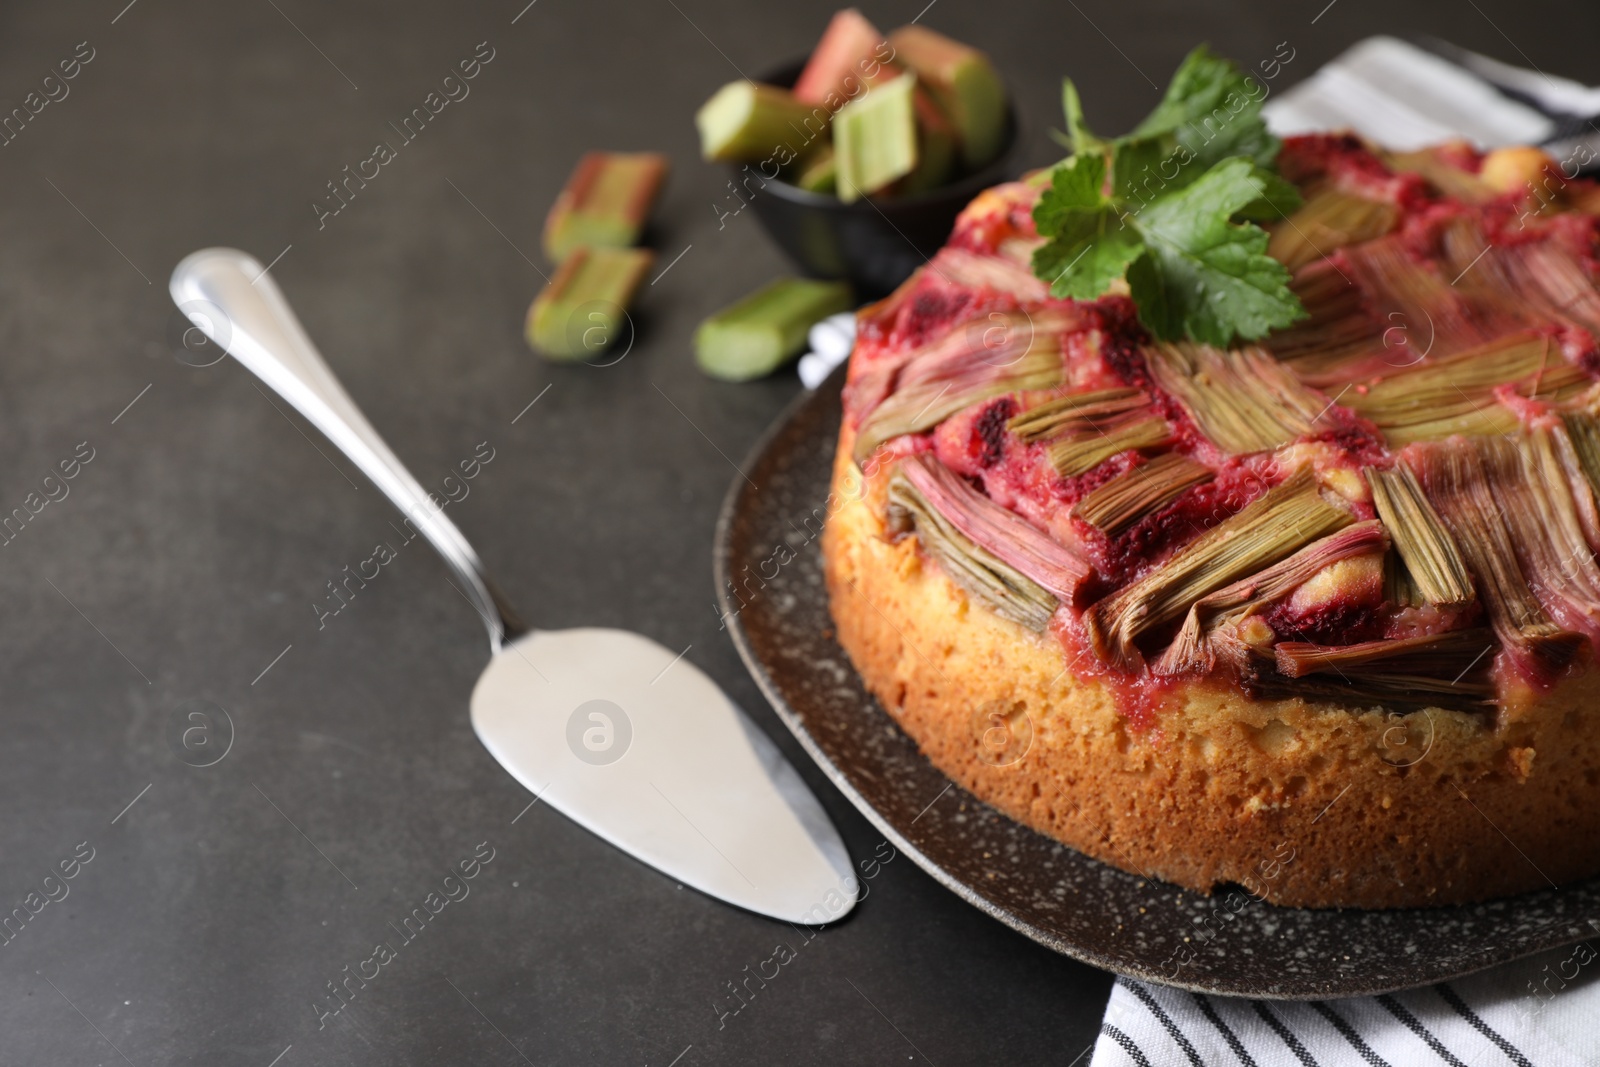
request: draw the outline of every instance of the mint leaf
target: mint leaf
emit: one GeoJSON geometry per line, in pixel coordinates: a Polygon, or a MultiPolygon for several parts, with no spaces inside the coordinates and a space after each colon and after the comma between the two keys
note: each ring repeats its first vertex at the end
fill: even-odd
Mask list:
{"type": "Polygon", "coordinates": [[[1172,339],[1183,333],[1197,341],[1224,347],[1237,336],[1251,341],[1305,317],[1306,313],[1289,287],[1290,274],[1286,267],[1266,254],[1268,235],[1256,226],[1232,223],[1229,217],[1260,199],[1263,185],[1249,159],[1233,158],[1220,164],[1185,189],[1148,206],[1136,220],[1149,254],[1144,268],[1129,274],[1130,289],[1146,324],[1156,335],[1172,339]]]}
{"type": "Polygon", "coordinates": [[[1184,336],[1183,321],[1174,318],[1172,309],[1168,304],[1165,283],[1160,270],[1151,256],[1145,255],[1134,261],[1128,269],[1126,276],[1130,294],[1137,307],[1139,320],[1151,334],[1160,339],[1174,339],[1184,336]]]}
{"type": "Polygon", "coordinates": [[[1235,213],[1235,218],[1251,221],[1272,221],[1286,217],[1303,206],[1303,198],[1296,187],[1274,171],[1257,166],[1253,173],[1254,178],[1261,183],[1261,196],[1235,213]]]}
{"type": "Polygon", "coordinates": [[[1162,177],[1181,188],[1225,159],[1241,155],[1269,169],[1283,144],[1270,134],[1261,118],[1261,105],[1267,96],[1259,81],[1202,44],[1181,62],[1159,105],[1128,135],[1128,139],[1148,139],[1161,145],[1166,154],[1162,177]]]}
{"type": "Polygon", "coordinates": [[[1073,156],[1056,167],[1033,212],[1037,231],[1047,241],[1034,252],[1032,268],[1057,297],[1093,300],[1124,276],[1142,321],[1155,336],[1167,339],[1185,337],[1224,346],[1237,337],[1253,340],[1306,316],[1298,299],[1288,287],[1289,271],[1266,254],[1268,235],[1252,223],[1280,218],[1302,206],[1299,191],[1273,168],[1281,144],[1267,130],[1258,113],[1264,94],[1258,82],[1202,45],[1185,58],[1161,102],[1131,134],[1106,141],[1088,130],[1075,84],[1063,81],[1063,105],[1073,156]]]}
{"type": "Polygon", "coordinates": [[[1056,297],[1083,300],[1095,299],[1104,294],[1113,282],[1122,277],[1130,264],[1146,250],[1139,232],[1122,222],[1111,208],[1092,213],[1086,212],[1075,218],[1058,239],[1036,250],[1032,264],[1036,276],[1051,282],[1051,294],[1056,297]]]}
{"type": "Polygon", "coordinates": [[[1083,117],[1080,98],[1072,79],[1063,79],[1063,110],[1065,115],[1070,146],[1076,152],[1082,152],[1099,146],[1104,143],[1090,132],[1083,117]]]}
{"type": "Polygon", "coordinates": [[[1224,158],[1243,155],[1266,167],[1272,165],[1281,143],[1268,132],[1258,113],[1266,95],[1260,83],[1229,60],[1219,57],[1202,44],[1191,52],[1179,66],[1162,101],[1129,135],[1134,138],[1171,136],[1191,154],[1202,172],[1224,158]]]}
{"type": "Polygon", "coordinates": [[[1202,44],[1193,49],[1184,59],[1174,73],[1162,100],[1153,111],[1132,130],[1130,136],[1139,137],[1171,132],[1211,110],[1230,88],[1235,88],[1242,75],[1236,64],[1213,53],[1208,46],[1202,44]]]}
{"type": "Polygon", "coordinates": [[[1041,196],[1033,210],[1033,219],[1040,236],[1053,236],[1058,232],[1063,220],[1073,212],[1098,209],[1109,203],[1103,192],[1106,166],[1105,158],[1097,154],[1080,154],[1057,166],[1051,173],[1051,185],[1041,196]]]}
{"type": "Polygon", "coordinates": [[[1125,224],[1117,207],[1104,193],[1106,162],[1099,154],[1081,154],[1052,172],[1052,183],[1034,207],[1035,226],[1041,234],[1053,238],[1034,252],[1033,265],[1035,275],[1050,282],[1052,296],[1086,300],[1098,297],[1124,273],[1129,263],[1144,250],[1138,232],[1125,224]]]}
{"type": "Polygon", "coordinates": [[[1259,101],[1250,104],[1250,114],[1241,113],[1221,123],[1217,117],[1226,111],[1225,105],[1216,109],[1206,118],[1176,132],[1178,144],[1192,153],[1195,163],[1204,169],[1226,158],[1243,156],[1265,167],[1273,166],[1281,146],[1279,139],[1270,134],[1258,114],[1259,101]]]}
{"type": "Polygon", "coordinates": [[[1183,174],[1177,158],[1171,155],[1170,147],[1158,139],[1134,139],[1122,138],[1112,143],[1113,194],[1118,198],[1129,203],[1136,210],[1145,204],[1186,184],[1199,176],[1204,169],[1190,168],[1187,174],[1183,174]]]}

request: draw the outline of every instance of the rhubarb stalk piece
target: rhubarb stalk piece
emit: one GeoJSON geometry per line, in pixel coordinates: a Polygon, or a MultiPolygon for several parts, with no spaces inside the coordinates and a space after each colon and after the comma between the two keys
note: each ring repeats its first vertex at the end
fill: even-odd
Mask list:
{"type": "Polygon", "coordinates": [[[1229,519],[1207,531],[1150,572],[1090,607],[1082,617],[1092,645],[1102,659],[1124,669],[1136,669],[1144,660],[1135,642],[1143,634],[1181,618],[1200,598],[1288,557],[1306,545],[1354,522],[1348,510],[1325,501],[1309,468],[1302,468],[1229,519]]]}
{"type": "Polygon", "coordinates": [[[1128,451],[1154,448],[1169,443],[1172,438],[1171,426],[1159,416],[1118,420],[1081,429],[1075,429],[1050,440],[1046,447],[1048,457],[1056,472],[1063,477],[1076,477],[1087,473],[1107,460],[1128,451]]]}
{"type": "Polygon", "coordinates": [[[1497,194],[1479,175],[1463,168],[1459,144],[1447,144],[1403,152],[1388,152],[1380,148],[1373,148],[1374,152],[1393,172],[1418,174],[1446,194],[1464,202],[1475,204],[1490,200],[1497,194]]]}
{"type": "Polygon", "coordinates": [[[1194,603],[1176,637],[1155,665],[1155,674],[1210,673],[1221,655],[1225,655],[1237,666],[1244,666],[1249,653],[1238,633],[1239,625],[1268,605],[1283,599],[1334,563],[1387,548],[1388,542],[1380,522],[1372,520],[1352,524],[1308,545],[1283,560],[1205,596],[1194,603]]]}
{"type": "Polygon", "coordinates": [[[1372,363],[1378,372],[1407,364],[1416,352],[1431,351],[1429,334],[1419,330],[1413,350],[1411,333],[1407,328],[1393,329],[1401,320],[1383,320],[1372,312],[1360,287],[1340,270],[1335,259],[1315,261],[1297,272],[1289,287],[1307,311],[1308,318],[1270,336],[1265,343],[1279,359],[1289,364],[1301,379],[1312,386],[1347,385],[1354,372],[1372,363]]]}
{"type": "Polygon", "coordinates": [[[1551,450],[1565,476],[1576,513],[1587,544],[1591,546],[1600,546],[1600,500],[1597,496],[1594,474],[1573,436],[1573,426],[1594,428],[1593,416],[1570,413],[1563,418],[1561,427],[1549,426],[1548,431],[1551,450]]]}
{"type": "Polygon", "coordinates": [[[556,360],[580,360],[598,355],[622,334],[628,321],[626,311],[655,257],[651,251],[640,249],[587,248],[579,246],[566,257],[554,277],[530,306],[526,324],[526,338],[535,349],[556,360]]]}
{"type": "Polygon", "coordinates": [[[1069,549],[980,492],[929,453],[908,456],[898,462],[901,470],[929,503],[942,512],[957,529],[978,544],[1034,580],[1061,600],[1070,600],[1089,571],[1089,565],[1069,549]]]}
{"type": "Polygon", "coordinates": [[[554,203],[546,219],[543,234],[544,251],[552,261],[560,263],[575,247],[630,247],[636,244],[667,172],[667,157],[657,153],[616,153],[594,151],[585,154],[554,203]]]}
{"type": "Polygon", "coordinates": [[[1145,516],[1165,507],[1189,488],[1214,477],[1210,469],[1177,453],[1165,453],[1140,466],[1124,477],[1111,480],[1083,497],[1073,508],[1072,514],[1093,526],[1109,537],[1115,537],[1145,516]]]}
{"type": "Polygon", "coordinates": [[[899,534],[915,531],[924,550],[938,562],[953,581],[1002,616],[1042,634],[1060,602],[1070,598],[1089,568],[1075,554],[971,487],[930,456],[913,456],[900,460],[890,478],[888,529],[899,534]]]}
{"type": "MultiPolygon", "coordinates": [[[[1343,249],[1339,256],[1343,271],[1361,288],[1383,330],[1397,323],[1408,327],[1412,333],[1435,339],[1428,349],[1430,356],[1444,356],[1482,345],[1517,328],[1523,321],[1510,308],[1472,299],[1463,283],[1472,282],[1471,274],[1446,273],[1446,265],[1419,258],[1400,233],[1343,249]]],[[[1390,353],[1389,358],[1398,364],[1405,359],[1390,353]]]]}
{"type": "MultiPolygon", "coordinates": [[[[1244,685],[1249,694],[1260,699],[1298,698],[1303,701],[1400,712],[1417,712],[1432,708],[1482,713],[1491,711],[1496,699],[1495,685],[1488,676],[1475,672],[1458,678],[1366,671],[1343,678],[1331,678],[1324,674],[1289,680],[1269,670],[1245,678],[1244,685]]],[[[1403,767],[1409,765],[1402,761],[1391,764],[1403,767]]]]}
{"type": "Polygon", "coordinates": [[[833,133],[837,164],[838,193],[841,199],[848,202],[880,192],[897,180],[913,172],[919,160],[914,98],[917,79],[908,73],[882,83],[841,108],[834,117],[833,133]]]}
{"type": "Polygon", "coordinates": [[[826,195],[835,193],[837,189],[837,166],[836,155],[831,142],[821,146],[802,161],[795,179],[795,185],[808,191],[826,195]]]}
{"type": "Polygon", "coordinates": [[[696,113],[695,120],[700,135],[702,155],[706,160],[761,162],[773,158],[781,150],[792,152],[787,146],[803,130],[808,119],[815,123],[812,107],[798,100],[788,90],[742,80],[729,83],[712,96],[696,113]]]}
{"type": "Polygon", "coordinates": [[[873,60],[888,57],[883,34],[855,8],[846,8],[835,14],[794,85],[793,92],[796,98],[806,104],[838,106],[837,100],[853,98],[861,92],[861,83],[876,74],[879,64],[873,60]]]}
{"type": "Polygon", "coordinates": [[[800,353],[810,327],[825,317],[849,309],[853,303],[848,283],[784,278],[774,282],[701,322],[694,339],[697,363],[709,376],[741,382],[767,375],[800,353]]]}
{"type": "Polygon", "coordinates": [[[1063,395],[1023,411],[1009,420],[1008,428],[1026,443],[1038,440],[1080,423],[1087,429],[1096,421],[1148,406],[1149,396],[1142,390],[1130,386],[1063,395]]]}
{"type": "Polygon", "coordinates": [[[1241,454],[1277,449],[1310,432],[1317,420],[1333,406],[1330,400],[1302,384],[1292,370],[1258,345],[1224,351],[1204,344],[1158,344],[1146,350],[1150,372],[1162,389],[1179,401],[1208,439],[1227,452],[1241,454]]]}
{"type": "Polygon", "coordinates": [[[1588,480],[1593,493],[1600,494],[1600,422],[1593,414],[1573,413],[1563,417],[1563,425],[1575,456],[1588,480]]]}
{"type": "Polygon", "coordinates": [[[1499,436],[1515,431],[1520,424],[1517,414],[1496,398],[1503,389],[1524,397],[1548,401],[1568,400],[1592,384],[1582,369],[1569,363],[1548,336],[1524,331],[1457,354],[1404,367],[1342,397],[1341,403],[1373,422],[1395,448],[1415,442],[1447,437],[1454,434],[1499,436]]]}
{"type": "MultiPolygon", "coordinates": [[[[1420,485],[1448,523],[1478,583],[1479,596],[1496,637],[1523,660],[1548,674],[1561,670],[1574,659],[1586,638],[1553,622],[1535,594],[1519,560],[1516,542],[1507,520],[1515,519],[1512,505],[1526,506],[1526,502],[1498,500],[1479,445],[1494,439],[1457,436],[1444,441],[1414,446],[1405,452],[1405,462],[1415,470],[1420,485]]],[[[1520,523],[1517,535],[1533,533],[1520,523]]]]}
{"type": "Polygon", "coordinates": [[[1348,193],[1330,184],[1308,194],[1301,208],[1271,227],[1268,254],[1283,263],[1292,271],[1318,260],[1340,248],[1381,237],[1393,230],[1399,219],[1399,212],[1392,204],[1348,193]]]}
{"type": "Polygon", "coordinates": [[[1254,691],[1266,697],[1296,696],[1305,699],[1395,709],[1449,708],[1469,712],[1489,710],[1497,697],[1492,674],[1493,652],[1498,643],[1492,630],[1478,628],[1328,647],[1305,642],[1279,642],[1274,649],[1274,671],[1253,672],[1249,680],[1254,691]]]}
{"type": "Polygon", "coordinates": [[[1046,452],[1057,473],[1067,478],[1084,474],[1106,460],[1128,450],[1154,448],[1171,440],[1171,428],[1163,418],[1135,414],[1148,405],[1148,394],[1134,388],[1114,388],[1061,396],[1026,410],[1010,419],[1007,427],[1026,443],[1045,441],[1046,452]]]}
{"type": "Polygon", "coordinates": [[[1589,499],[1584,478],[1579,470],[1568,470],[1556,447],[1556,435],[1544,427],[1535,427],[1513,439],[1498,437],[1477,441],[1490,482],[1527,575],[1558,623],[1600,635],[1600,571],[1586,533],[1575,489],[1589,499]]]}
{"type": "Polygon", "coordinates": [[[913,94],[913,108],[916,119],[917,153],[916,166],[893,190],[900,195],[912,195],[931,190],[945,183],[956,168],[958,145],[953,125],[923,86],[919,84],[913,94]]]}
{"type": "Polygon", "coordinates": [[[1389,534],[1404,565],[1405,573],[1426,603],[1443,606],[1464,606],[1476,596],[1473,580],[1455,539],[1423,492],[1412,471],[1402,463],[1389,472],[1370,467],[1366,473],[1375,508],[1389,534]]]}
{"type": "Polygon", "coordinates": [[[1456,678],[1477,665],[1489,666],[1487,653],[1495,644],[1494,633],[1482,627],[1426,634],[1408,638],[1378,640],[1339,646],[1327,646],[1306,642],[1279,642],[1273,650],[1278,673],[1290,678],[1298,678],[1320,673],[1358,671],[1364,674],[1375,668],[1387,674],[1456,678]]]}
{"type": "Polygon", "coordinates": [[[1564,241],[1547,239],[1516,243],[1502,247],[1487,239],[1478,222],[1465,216],[1451,221],[1441,232],[1441,265],[1459,279],[1457,287],[1465,290],[1474,302],[1502,317],[1529,324],[1553,321],[1600,333],[1600,292],[1593,283],[1590,265],[1564,241]]]}
{"type": "Polygon", "coordinates": [[[1047,389],[1060,385],[1065,374],[1059,338],[1052,334],[1035,334],[1026,339],[1027,349],[1013,355],[1003,349],[985,349],[980,338],[948,353],[936,353],[937,359],[922,366],[908,365],[901,373],[901,387],[870,412],[858,428],[853,454],[859,466],[882,444],[895,437],[928,429],[969,405],[1008,393],[1047,389]]]}
{"type": "Polygon", "coordinates": [[[888,37],[896,61],[910,69],[929,88],[935,99],[954,124],[959,139],[962,159],[967,169],[979,169],[994,159],[1003,147],[1006,131],[1005,89],[986,54],[915,23],[896,30],[888,37]]]}

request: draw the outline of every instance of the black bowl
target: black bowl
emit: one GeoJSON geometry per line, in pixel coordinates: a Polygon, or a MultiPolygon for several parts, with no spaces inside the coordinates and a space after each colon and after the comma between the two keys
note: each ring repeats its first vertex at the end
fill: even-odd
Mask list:
{"type": "MultiPolygon", "coordinates": [[[[846,204],[833,196],[810,192],[776,178],[761,182],[748,180],[756,171],[734,168],[735,181],[773,239],[804,273],[814,277],[850,280],[859,298],[875,298],[889,293],[945,244],[958,214],[979,192],[1011,177],[1019,138],[1015,107],[1008,102],[1006,139],[1001,153],[990,164],[945,186],[903,198],[863,199],[846,204]]],[[[790,88],[805,65],[798,60],[771,71],[757,81],[790,88]]]]}

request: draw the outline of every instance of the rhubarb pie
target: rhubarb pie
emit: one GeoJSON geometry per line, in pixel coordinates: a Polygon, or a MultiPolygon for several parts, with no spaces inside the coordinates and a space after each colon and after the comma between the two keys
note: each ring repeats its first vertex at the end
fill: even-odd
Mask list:
{"type": "Polygon", "coordinates": [[[872,692],[942,772],[1004,813],[1112,866],[1205,892],[1228,883],[1285,906],[1397,907],[1475,901],[1600,874],[1600,705],[1593,644],[1600,634],[1600,291],[1596,287],[1600,190],[1527,149],[1483,155],[1458,144],[1402,156],[1338,134],[1289,139],[1277,163],[1304,203],[1270,228],[1270,254],[1287,268],[1307,317],[1256,342],[1227,347],[1154,339],[1123,292],[1087,301],[1054,298],[1030,268],[1042,176],[988,190],[964,211],[946,248],[891,296],[860,312],[823,547],[836,633],[872,692]]]}

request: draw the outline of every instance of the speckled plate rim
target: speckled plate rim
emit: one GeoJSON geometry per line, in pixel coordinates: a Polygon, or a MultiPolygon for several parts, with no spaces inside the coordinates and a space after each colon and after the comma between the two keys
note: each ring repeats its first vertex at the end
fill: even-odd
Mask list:
{"type": "MultiPolygon", "coordinates": [[[[929,856],[863,794],[848,772],[828,755],[754,646],[745,624],[745,605],[735,606],[730,597],[735,525],[752,499],[750,474],[773,460],[772,452],[793,423],[812,408],[839,405],[847,365],[841,365],[815,390],[800,393],[752,446],[725,494],[714,533],[713,566],[718,603],[734,645],[756,683],[781,720],[828,778],[887,840],[941,884],[978,909],[1033,940],[1075,960],[1123,976],[1198,993],[1286,1000],[1313,1000],[1378,995],[1448,981],[1593,937],[1572,922],[1567,931],[1549,930],[1493,953],[1441,958],[1413,978],[1401,981],[1343,976],[1325,980],[1319,988],[1267,989],[1256,983],[1223,979],[1188,981],[1163,974],[1147,962],[1109,955],[1040,926],[997,901],[929,856]]],[[[1590,898],[1600,897],[1600,879],[1490,903],[1513,903],[1569,893],[1590,898]]],[[[987,805],[954,782],[946,779],[967,805],[986,810],[1022,834],[1051,840],[987,805]]],[[[1384,915],[1448,921],[1452,912],[1466,913],[1472,907],[1387,910],[1384,915]]],[[[1286,917],[1335,916],[1340,912],[1260,905],[1286,917]]],[[[897,722],[869,695],[863,709],[905,737],[897,722]]],[[[1069,849],[1083,864],[1104,867],[1100,862],[1069,849]]],[[[1116,872],[1137,883],[1146,881],[1126,872],[1116,872]]],[[[1588,919],[1599,933],[1600,922],[1588,919]]]]}

